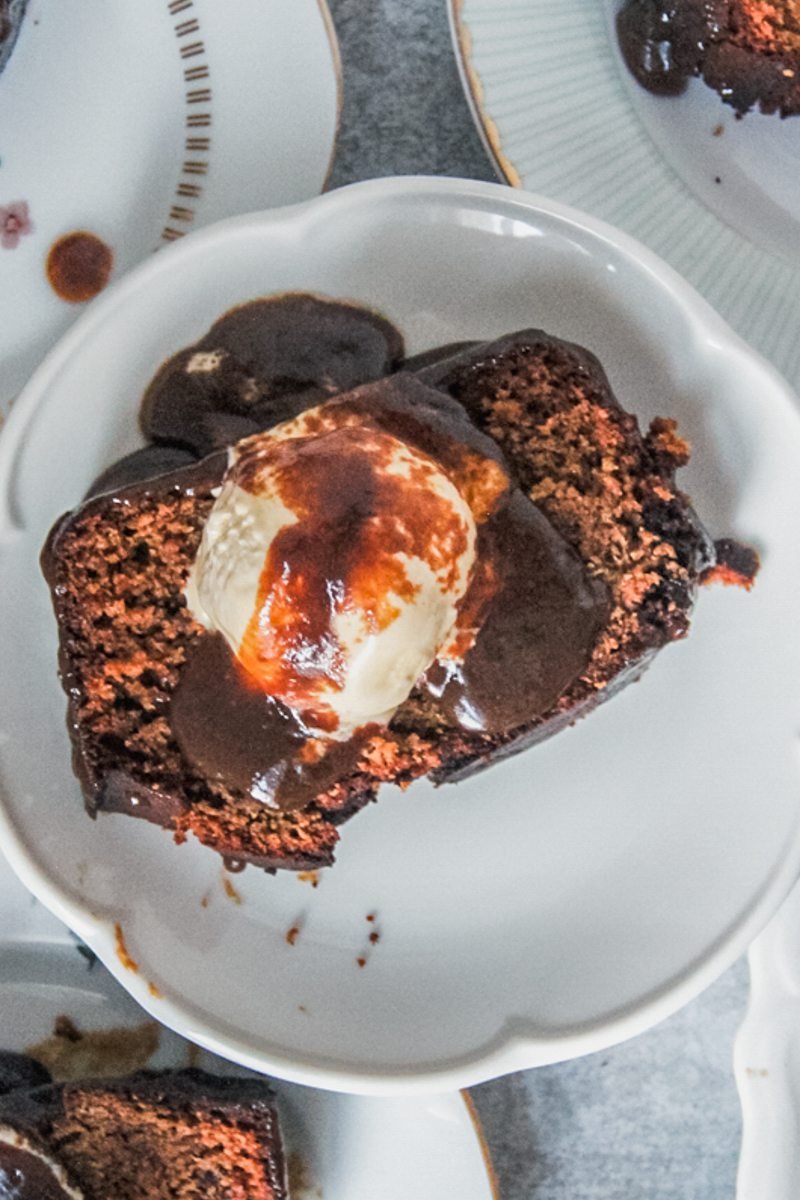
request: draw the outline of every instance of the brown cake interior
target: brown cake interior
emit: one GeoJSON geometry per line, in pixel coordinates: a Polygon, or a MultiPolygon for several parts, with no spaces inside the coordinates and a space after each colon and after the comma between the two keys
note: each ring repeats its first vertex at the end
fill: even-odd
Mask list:
{"type": "Polygon", "coordinates": [[[190,832],[229,858],[271,867],[311,868],[331,863],[339,824],[373,798],[381,781],[404,784],[425,773],[437,780],[452,778],[539,740],[569,723],[638,672],[660,646],[685,634],[697,577],[713,558],[710,543],[672,477],[689,456],[671,421],[656,421],[643,439],[635,419],[619,409],[597,360],[586,351],[537,331],[528,331],[432,365],[418,377],[447,391],[465,406],[475,423],[499,443],[523,487],[611,594],[611,613],[584,672],[548,711],[503,734],[471,733],[447,724],[423,691],[415,690],[388,726],[368,741],[357,770],[302,811],[277,813],[219,781],[196,775],[182,756],[170,725],[169,703],[193,639],[206,636],[187,611],[182,592],[223,467],[220,456],[156,482],[93,500],[55,529],[44,562],[52,585],[62,633],[61,670],[68,694],[76,764],[92,811],[118,809],[172,827],[179,839],[190,832]]]}

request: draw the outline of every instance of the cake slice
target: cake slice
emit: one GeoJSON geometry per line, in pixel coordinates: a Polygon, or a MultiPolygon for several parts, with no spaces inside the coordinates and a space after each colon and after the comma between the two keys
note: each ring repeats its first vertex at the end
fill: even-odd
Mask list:
{"type": "Polygon", "coordinates": [[[193,1068],[180,1071],[142,1072],[120,1080],[56,1084],[10,1092],[0,1100],[0,1194],[31,1200],[200,1200],[287,1200],[285,1163],[273,1093],[266,1083],[257,1080],[217,1077],[193,1068]]]}
{"type": "MultiPolygon", "coordinates": [[[[60,630],[62,680],[67,693],[74,760],[89,812],[123,811],[170,828],[180,841],[190,833],[228,859],[273,868],[312,869],[332,863],[339,825],[371,800],[384,781],[404,785],[425,774],[437,782],[458,778],[563,729],[639,674],[659,648],[686,634],[697,584],[714,562],[714,547],[673,477],[689,453],[670,420],[655,420],[644,437],[635,418],[620,408],[597,359],[586,350],[534,329],[440,359],[414,376],[392,376],[394,395],[413,396],[421,409],[436,408],[436,395],[458,408],[480,437],[491,437],[519,489],[516,504],[533,509],[553,552],[584,598],[602,616],[578,665],[554,694],[520,713],[514,704],[528,683],[526,663],[558,666],[566,652],[555,591],[544,585],[550,565],[505,580],[464,662],[490,691],[503,718],[488,729],[469,729],[428,682],[422,679],[390,720],[363,742],[356,764],[302,808],[280,813],[186,761],[175,733],[170,706],[197,645],[209,635],[189,612],[183,591],[226,465],[224,456],[97,497],[56,523],[42,558],[60,630]]],[[[371,384],[336,402],[358,406],[385,404],[387,386],[371,384]]]]}
{"type": "Polygon", "coordinates": [[[617,33],[623,58],[632,74],[642,86],[658,95],[677,95],[684,91],[690,77],[699,76],[740,116],[756,106],[765,114],[778,113],[783,117],[800,114],[800,6],[796,0],[671,0],[627,0],[617,15],[617,33]]]}

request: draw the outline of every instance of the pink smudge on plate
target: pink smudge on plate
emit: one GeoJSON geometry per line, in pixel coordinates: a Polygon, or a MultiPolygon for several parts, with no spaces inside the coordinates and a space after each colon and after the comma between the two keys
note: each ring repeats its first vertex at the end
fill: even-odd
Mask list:
{"type": "Polygon", "coordinates": [[[15,249],[21,237],[32,232],[34,227],[30,219],[28,205],[26,201],[15,201],[4,207],[0,205],[0,245],[4,249],[15,249]]]}

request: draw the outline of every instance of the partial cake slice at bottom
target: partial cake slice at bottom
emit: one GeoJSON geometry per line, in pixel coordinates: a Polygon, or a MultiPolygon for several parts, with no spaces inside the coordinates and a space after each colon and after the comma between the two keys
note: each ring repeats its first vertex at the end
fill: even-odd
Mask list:
{"type": "Polygon", "coordinates": [[[287,1200],[284,1157],[273,1094],[267,1084],[257,1080],[222,1078],[194,1069],[170,1072],[141,1072],[126,1079],[47,1085],[28,1091],[14,1091],[0,1099],[0,1174],[18,1171],[16,1196],[28,1200],[196,1200],[287,1200]],[[43,1172],[33,1190],[22,1191],[25,1170],[43,1172]],[[44,1169],[49,1169],[53,1181],[45,1187],[44,1169]]]}

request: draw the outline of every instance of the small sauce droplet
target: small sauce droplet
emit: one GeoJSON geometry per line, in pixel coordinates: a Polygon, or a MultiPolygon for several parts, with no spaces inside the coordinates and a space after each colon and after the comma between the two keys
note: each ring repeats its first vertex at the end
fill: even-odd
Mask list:
{"type": "Polygon", "coordinates": [[[101,239],[85,231],[74,231],[63,236],[51,245],[46,262],[46,274],[51,287],[60,298],[69,303],[82,303],[91,299],[104,289],[109,280],[113,264],[113,252],[101,239]]]}

